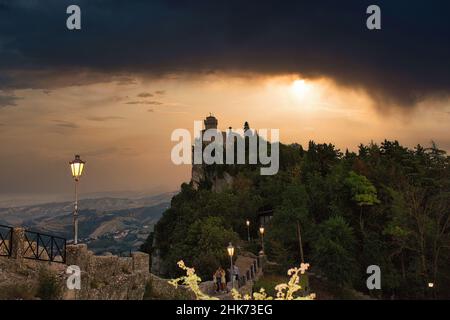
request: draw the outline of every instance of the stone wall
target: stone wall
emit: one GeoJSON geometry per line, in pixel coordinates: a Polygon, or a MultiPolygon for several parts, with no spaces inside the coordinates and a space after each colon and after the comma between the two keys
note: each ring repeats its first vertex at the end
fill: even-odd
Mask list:
{"type": "Polygon", "coordinates": [[[59,292],[63,292],[65,284],[65,275],[66,265],[59,263],[53,263],[34,260],[19,260],[7,257],[0,257],[0,299],[36,299],[40,298],[37,293],[41,281],[41,272],[44,271],[49,272],[55,276],[56,283],[59,288],[59,292]]]}
{"type": "Polygon", "coordinates": [[[59,298],[66,299],[90,299],[139,300],[143,298],[150,277],[149,266],[149,257],[146,253],[136,252],[132,253],[130,257],[106,256],[97,256],[90,252],[85,244],[73,245],[68,245],[66,249],[66,264],[26,259],[24,255],[25,240],[23,228],[13,228],[12,253],[10,257],[0,257],[0,291],[10,290],[20,298],[22,293],[13,291],[23,290],[24,298],[34,299],[40,284],[41,270],[52,273],[61,293],[59,298]],[[69,290],[66,284],[68,276],[65,271],[69,265],[77,265],[81,271],[81,290],[69,290]]]}
{"type": "MultiPolygon", "coordinates": [[[[195,299],[194,293],[185,286],[180,285],[176,288],[168,283],[169,279],[163,279],[149,272],[149,255],[141,252],[133,252],[130,257],[120,257],[112,255],[98,256],[88,250],[87,244],[67,245],[66,250],[66,263],[60,263],[25,259],[25,240],[23,228],[14,228],[11,257],[0,257],[0,299],[31,299],[42,298],[36,295],[41,281],[41,271],[49,272],[53,275],[60,292],[57,298],[71,300],[138,300],[145,299],[190,300],[195,299]],[[81,290],[69,290],[66,284],[69,276],[66,272],[68,266],[78,266],[81,271],[81,290]],[[1,295],[7,291],[14,291],[15,296],[6,297],[1,295]]],[[[212,281],[207,281],[200,284],[201,290],[208,294],[214,294],[214,285],[212,281]]]]}
{"type": "Polygon", "coordinates": [[[147,293],[149,299],[179,300],[194,300],[195,296],[193,292],[185,286],[179,285],[176,289],[173,285],[169,284],[168,279],[164,279],[150,273],[149,287],[149,291],[151,291],[147,293]]]}
{"type": "Polygon", "coordinates": [[[64,298],[69,299],[131,300],[139,300],[143,299],[147,283],[150,277],[149,268],[149,257],[146,253],[136,252],[132,253],[130,257],[120,257],[112,255],[108,256],[96,256],[89,250],[85,244],[67,246],[66,264],[80,266],[82,283],[81,290],[66,290],[64,298]]]}

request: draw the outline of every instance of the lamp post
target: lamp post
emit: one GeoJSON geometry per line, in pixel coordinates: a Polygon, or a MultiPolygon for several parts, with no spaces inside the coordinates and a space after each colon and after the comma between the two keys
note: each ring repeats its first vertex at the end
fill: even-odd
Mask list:
{"type": "Polygon", "coordinates": [[[431,299],[434,299],[434,283],[432,282],[428,282],[428,287],[430,291],[430,295],[431,299]]]}
{"type": "Polygon", "coordinates": [[[76,245],[78,242],[78,183],[81,176],[84,168],[85,162],[81,160],[79,155],[75,155],[75,159],[73,161],[69,162],[71,169],[73,179],[74,177],[75,187],[75,198],[74,207],[73,218],[74,238],[74,244],[76,245]]]}
{"type": "Polygon", "coordinates": [[[262,226],[260,226],[259,230],[261,237],[261,244],[262,250],[261,250],[264,255],[264,236],[265,228],[262,226]]]}
{"type": "Polygon", "coordinates": [[[246,222],[247,230],[248,238],[248,242],[250,242],[250,232],[249,230],[250,222],[247,218],[246,222]]]}
{"type": "Polygon", "coordinates": [[[233,263],[234,247],[230,241],[228,248],[227,246],[228,255],[230,256],[230,272],[231,278],[232,290],[234,287],[234,276],[233,263]]]}

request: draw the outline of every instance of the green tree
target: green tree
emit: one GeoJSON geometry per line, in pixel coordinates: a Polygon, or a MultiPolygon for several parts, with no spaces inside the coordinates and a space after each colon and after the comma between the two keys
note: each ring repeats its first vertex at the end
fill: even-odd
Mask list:
{"type": "Polygon", "coordinates": [[[185,261],[189,261],[192,265],[198,269],[198,274],[206,279],[210,278],[215,270],[220,266],[224,268],[228,267],[229,256],[228,258],[226,248],[230,241],[236,245],[239,238],[237,234],[230,229],[224,227],[224,220],[219,217],[207,217],[195,221],[188,229],[185,235],[185,240],[181,247],[185,248],[183,255],[185,261]]]}
{"type": "Polygon", "coordinates": [[[351,284],[353,280],[357,270],[355,258],[355,253],[356,241],[353,235],[353,230],[342,216],[335,216],[329,218],[318,226],[317,238],[313,243],[313,265],[325,273],[329,280],[338,285],[351,284]]]}
{"type": "Polygon", "coordinates": [[[297,226],[301,226],[302,233],[302,250],[308,241],[307,236],[311,221],[309,215],[307,204],[308,198],[304,186],[297,184],[293,184],[286,187],[282,195],[282,204],[275,209],[274,216],[267,229],[266,242],[266,247],[269,257],[282,264],[281,271],[297,265],[301,262],[300,255],[300,247],[297,226]]]}
{"type": "Polygon", "coordinates": [[[363,206],[371,206],[380,203],[377,197],[377,190],[373,185],[365,176],[359,175],[353,171],[350,171],[348,176],[345,180],[345,184],[349,187],[351,194],[351,198],[360,208],[360,217],[359,215],[360,227],[361,233],[365,234],[364,233],[363,206]]]}

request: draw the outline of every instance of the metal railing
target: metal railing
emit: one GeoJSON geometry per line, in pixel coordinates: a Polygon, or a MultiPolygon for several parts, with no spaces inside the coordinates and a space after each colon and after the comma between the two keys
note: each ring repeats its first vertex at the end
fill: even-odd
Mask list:
{"type": "Polygon", "coordinates": [[[0,225],[0,256],[6,256],[10,257],[12,252],[12,242],[13,228],[8,226],[0,225]]]}
{"type": "Polygon", "coordinates": [[[65,263],[66,259],[66,239],[61,237],[54,236],[30,231],[25,231],[24,243],[24,247],[23,258],[29,259],[54,262],[65,263]]]}

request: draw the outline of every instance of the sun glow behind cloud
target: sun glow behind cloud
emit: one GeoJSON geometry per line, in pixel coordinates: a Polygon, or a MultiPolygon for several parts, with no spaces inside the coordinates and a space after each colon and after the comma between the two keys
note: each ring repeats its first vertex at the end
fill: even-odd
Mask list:
{"type": "Polygon", "coordinates": [[[292,82],[291,89],[293,93],[297,98],[301,99],[305,97],[311,89],[311,85],[308,83],[303,79],[297,79],[292,82]]]}
{"type": "Polygon", "coordinates": [[[202,120],[210,111],[216,115],[221,129],[242,127],[245,120],[254,128],[279,128],[281,142],[288,143],[297,142],[305,145],[310,141],[333,143],[342,149],[356,150],[359,143],[389,139],[399,139],[404,145],[428,144],[433,139],[444,149],[450,149],[447,130],[450,123],[450,114],[440,108],[431,108],[436,102],[424,101],[416,110],[407,115],[400,112],[383,113],[376,109],[372,100],[364,91],[339,86],[327,78],[308,79],[296,74],[269,76],[214,74],[196,76],[182,75],[156,78],[135,78],[127,83],[109,82],[59,88],[47,92],[43,90],[16,90],[15,94],[20,97],[16,106],[0,109],[0,141],[2,148],[1,168],[9,168],[2,181],[14,181],[15,186],[7,184],[0,185],[0,191],[5,190],[32,192],[38,188],[44,192],[72,191],[67,179],[66,162],[72,158],[74,153],[82,153],[88,162],[85,191],[137,189],[164,185],[173,190],[182,182],[189,179],[190,167],[175,167],[170,161],[170,151],[173,144],[170,140],[171,131],[179,127],[192,130],[193,120],[202,120]],[[30,170],[26,159],[33,159],[35,166],[40,168],[38,174],[30,170]],[[45,185],[39,182],[42,176],[46,177],[45,185]]]}

